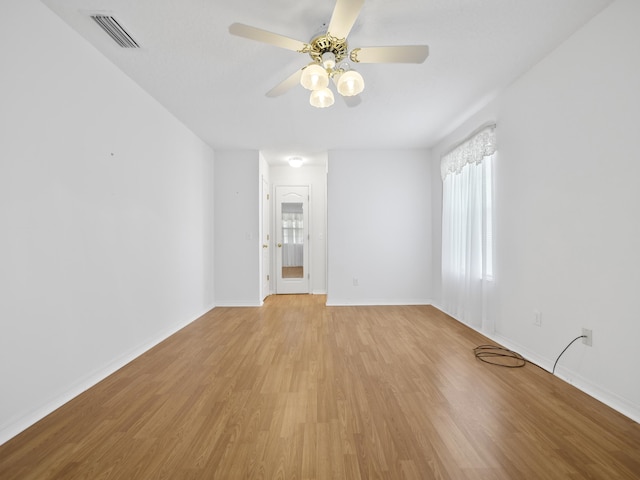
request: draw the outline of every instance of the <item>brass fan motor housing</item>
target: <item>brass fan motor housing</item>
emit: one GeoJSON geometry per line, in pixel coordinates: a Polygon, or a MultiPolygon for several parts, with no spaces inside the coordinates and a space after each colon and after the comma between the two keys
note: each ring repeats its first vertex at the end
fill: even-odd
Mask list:
{"type": "Polygon", "coordinates": [[[322,55],[327,52],[334,53],[336,64],[347,57],[348,49],[346,39],[339,39],[326,34],[314,38],[308,46],[308,49],[305,49],[304,53],[308,53],[316,63],[322,63],[322,55]]]}

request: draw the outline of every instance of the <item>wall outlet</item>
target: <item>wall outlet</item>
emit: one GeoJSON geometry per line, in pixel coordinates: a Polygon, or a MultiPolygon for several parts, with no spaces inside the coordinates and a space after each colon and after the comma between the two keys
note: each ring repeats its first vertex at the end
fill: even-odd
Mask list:
{"type": "Polygon", "coordinates": [[[359,282],[358,278],[354,277],[353,278],[353,286],[359,286],[359,282]]]}
{"type": "Polygon", "coordinates": [[[541,327],[542,323],[542,315],[540,311],[536,310],[534,310],[533,313],[533,322],[534,326],[541,327]]]}
{"type": "Polygon", "coordinates": [[[592,330],[590,329],[582,328],[582,333],[583,337],[582,339],[582,343],[588,346],[592,346],[592,330]]]}

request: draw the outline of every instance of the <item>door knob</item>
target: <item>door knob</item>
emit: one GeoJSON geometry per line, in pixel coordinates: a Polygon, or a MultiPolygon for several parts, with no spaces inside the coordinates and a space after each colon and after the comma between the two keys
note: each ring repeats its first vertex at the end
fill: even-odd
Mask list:
{"type": "Polygon", "coordinates": [[[280,248],[283,246],[281,245],[283,244],[279,243],[276,245],[280,248]]]}
{"type": "Polygon", "coordinates": [[[263,244],[262,247],[264,248],[268,248],[268,245],[267,244],[263,244]]]}

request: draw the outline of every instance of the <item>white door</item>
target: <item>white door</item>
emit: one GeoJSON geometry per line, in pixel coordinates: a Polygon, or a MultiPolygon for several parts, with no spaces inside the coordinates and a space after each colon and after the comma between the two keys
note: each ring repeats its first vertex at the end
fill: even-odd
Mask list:
{"type": "Polygon", "coordinates": [[[263,176],[262,183],[262,298],[263,300],[270,295],[270,213],[270,205],[269,184],[263,176]]]}
{"type": "Polygon", "coordinates": [[[276,230],[275,234],[276,250],[276,294],[300,294],[309,293],[309,270],[308,266],[309,250],[309,215],[308,211],[309,197],[309,186],[276,186],[276,201],[275,208],[276,230]]]}

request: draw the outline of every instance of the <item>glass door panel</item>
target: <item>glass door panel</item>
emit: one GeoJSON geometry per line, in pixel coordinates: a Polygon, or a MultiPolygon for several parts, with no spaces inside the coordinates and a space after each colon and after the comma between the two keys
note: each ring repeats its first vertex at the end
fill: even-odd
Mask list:
{"type": "Polygon", "coordinates": [[[282,223],[282,278],[304,278],[304,228],[303,203],[282,203],[281,209],[282,223]]]}

